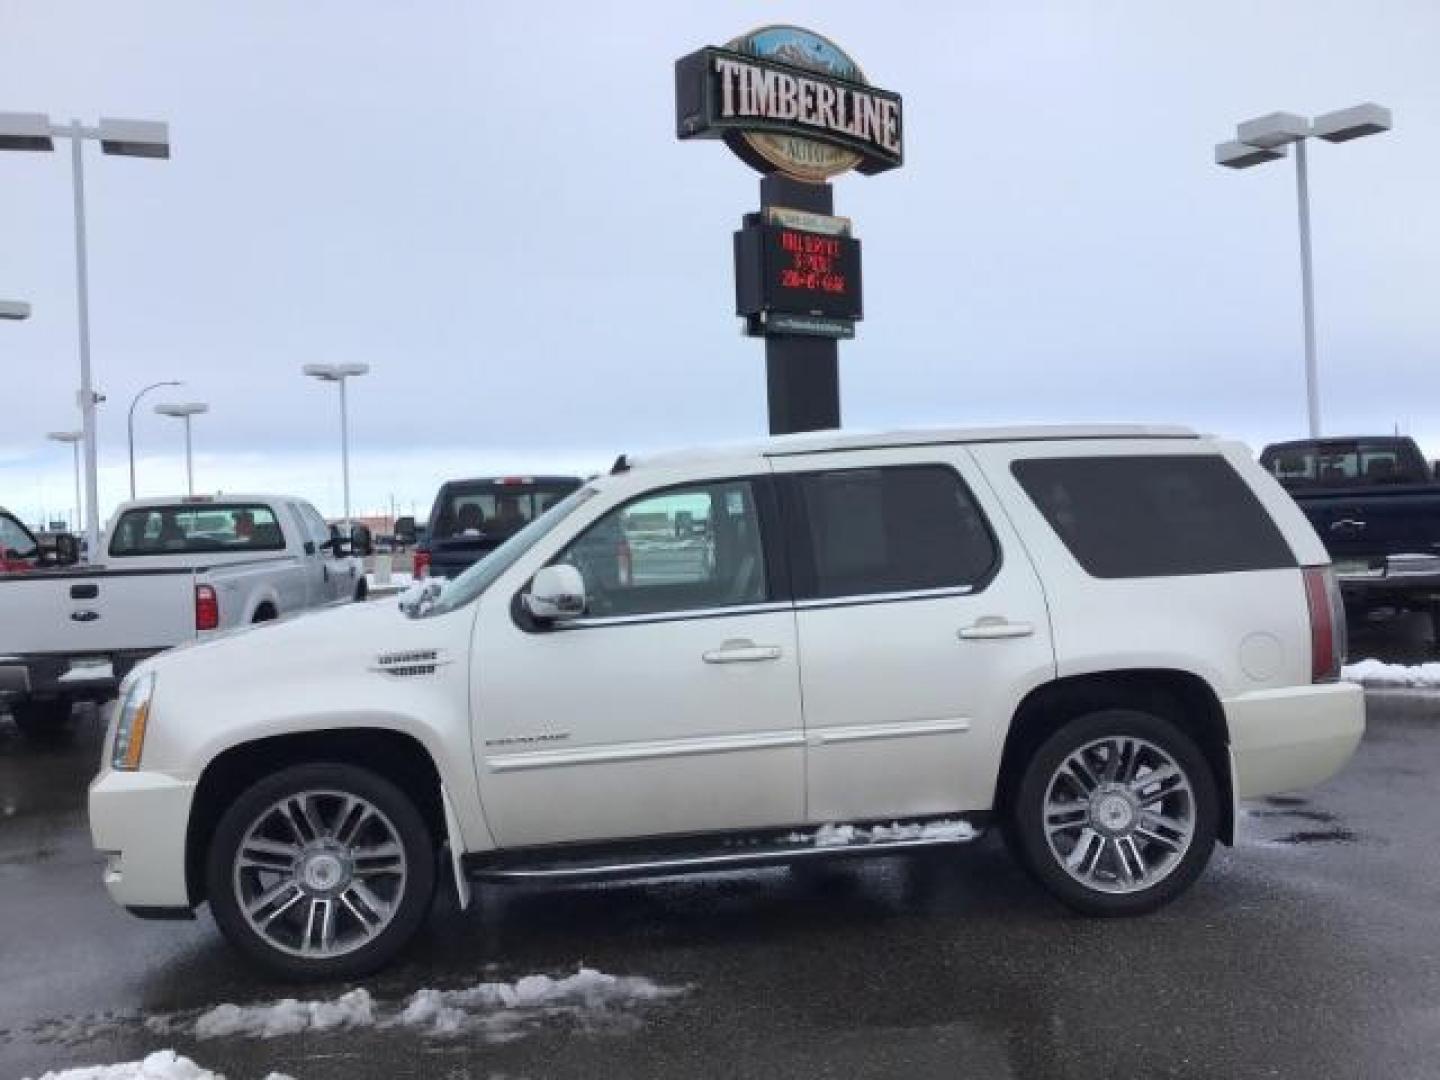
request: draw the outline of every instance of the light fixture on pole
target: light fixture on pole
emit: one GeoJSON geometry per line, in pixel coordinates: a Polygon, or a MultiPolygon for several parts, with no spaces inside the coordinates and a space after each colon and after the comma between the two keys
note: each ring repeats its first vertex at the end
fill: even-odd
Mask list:
{"type": "MultiPolygon", "coordinates": [[[[81,516],[81,490],[80,447],[83,440],[83,432],[77,431],[64,431],[62,432],[50,432],[47,436],[50,440],[71,445],[73,450],[74,466],[74,494],[75,502],[73,510],[74,516],[71,520],[70,528],[73,533],[76,529],[81,516]]],[[[96,549],[91,548],[91,553],[96,549]]]]}
{"type": "Polygon", "coordinates": [[[1297,114],[1278,112],[1238,124],[1236,141],[1219,144],[1215,147],[1215,163],[1234,169],[1247,168],[1287,157],[1289,145],[1295,144],[1302,283],[1302,309],[1304,333],[1308,421],[1311,438],[1319,438],[1321,425],[1315,336],[1308,180],[1307,138],[1314,137],[1337,143],[1390,130],[1393,120],[1388,109],[1370,102],[1316,117],[1313,121],[1297,114]]]}
{"type": "Polygon", "coordinates": [[[5,300],[0,300],[0,319],[17,321],[29,319],[31,315],[31,306],[28,302],[5,300]]]}
{"type": "Polygon", "coordinates": [[[41,113],[0,113],[0,150],[53,152],[55,138],[70,138],[71,150],[77,277],[77,300],[81,385],[79,390],[85,463],[86,513],[85,536],[91,552],[98,548],[98,471],[95,406],[103,397],[94,391],[91,373],[88,310],[88,272],[87,267],[82,144],[86,141],[98,141],[104,154],[162,159],[171,156],[167,125],[163,122],[101,118],[95,126],[86,126],[76,119],[65,125],[52,124],[48,115],[41,113]]]}
{"type": "Polygon", "coordinates": [[[302,367],[303,374],[327,382],[338,382],[340,393],[341,440],[344,516],[345,527],[347,534],[351,527],[348,440],[348,410],[346,388],[346,379],[366,375],[370,369],[368,364],[360,363],[342,364],[307,364],[302,367]]]}
{"type": "Polygon", "coordinates": [[[127,422],[128,451],[129,459],[129,483],[130,499],[136,499],[136,478],[134,444],[134,416],[136,407],[141,399],[152,390],[162,387],[176,387],[184,385],[182,381],[162,381],[147,385],[134,396],[130,405],[127,422]]]}
{"type": "Polygon", "coordinates": [[[185,430],[187,485],[187,495],[194,496],[191,419],[195,415],[202,414],[208,411],[208,404],[196,402],[188,403],[164,403],[156,405],[154,411],[159,414],[183,419],[185,430]]]}

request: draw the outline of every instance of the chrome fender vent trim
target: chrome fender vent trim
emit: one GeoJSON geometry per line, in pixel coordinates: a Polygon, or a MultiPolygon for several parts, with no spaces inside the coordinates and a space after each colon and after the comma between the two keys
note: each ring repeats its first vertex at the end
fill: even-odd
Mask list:
{"type": "Polygon", "coordinates": [[[379,654],[369,670],[394,678],[404,678],[434,675],[440,667],[452,662],[445,652],[434,649],[413,649],[379,654]]]}

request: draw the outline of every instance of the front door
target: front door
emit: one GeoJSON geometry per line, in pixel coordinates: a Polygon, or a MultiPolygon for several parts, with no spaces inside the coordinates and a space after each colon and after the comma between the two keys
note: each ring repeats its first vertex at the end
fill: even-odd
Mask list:
{"type": "Polygon", "coordinates": [[[511,595],[484,595],[477,619],[472,674],[472,716],[485,813],[501,847],[788,825],[803,820],[804,753],[794,619],[775,548],[773,498],[767,477],[757,476],[690,483],[633,497],[599,517],[551,561],[574,564],[586,579],[587,615],[548,629],[528,625],[511,595]]]}
{"type": "Polygon", "coordinates": [[[1001,750],[1013,710],[1026,689],[1054,676],[1049,619],[1040,582],[999,506],[965,448],[945,446],[868,452],[862,467],[849,452],[778,457],[775,466],[785,508],[792,555],[808,758],[808,819],[814,823],[952,813],[990,808],[1001,750]]]}

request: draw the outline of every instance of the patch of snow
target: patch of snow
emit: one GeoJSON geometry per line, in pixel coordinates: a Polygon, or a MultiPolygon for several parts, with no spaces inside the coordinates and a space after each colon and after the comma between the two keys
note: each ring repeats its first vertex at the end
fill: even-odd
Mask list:
{"type": "Polygon", "coordinates": [[[380,590],[404,590],[409,588],[416,580],[411,573],[403,571],[392,571],[387,582],[381,583],[379,579],[380,575],[372,571],[366,574],[367,588],[371,591],[380,590]]]}
{"type": "Polygon", "coordinates": [[[1392,664],[1373,659],[1365,659],[1346,666],[1342,669],[1342,678],[1368,687],[1383,688],[1410,688],[1431,689],[1440,688],[1440,662],[1431,662],[1414,665],[1392,664]]]}
{"type": "MultiPolygon", "coordinates": [[[[363,987],[331,1000],[301,1001],[291,998],[268,1004],[242,1006],[224,1003],[201,1014],[194,1022],[194,1037],[202,1040],[227,1037],[271,1038],[288,1035],[359,1028],[408,1029],[424,1035],[449,1036],[473,1029],[493,1043],[523,1037],[526,1027],[555,1016],[569,1016],[589,1029],[623,1026],[633,1021],[632,1008],[681,994],[684,989],[664,986],[642,976],[616,976],[583,966],[573,974],[557,978],[544,974],[526,975],[512,982],[489,981],[454,990],[424,988],[414,991],[400,1006],[387,1008],[377,1003],[363,987]]],[[[146,1021],[152,1033],[172,1033],[182,1027],[173,1016],[155,1016],[146,1021]]]]}
{"type": "Polygon", "coordinates": [[[880,824],[868,828],[847,824],[826,823],[813,833],[793,832],[783,838],[785,842],[795,844],[808,844],[818,847],[836,847],[919,839],[964,841],[974,839],[979,833],[970,823],[957,819],[944,819],[922,823],[905,823],[893,822],[888,825],[880,824]]]}
{"type": "Polygon", "coordinates": [[[110,661],[101,659],[93,661],[74,661],[57,681],[61,683],[76,682],[86,682],[96,680],[113,680],[113,667],[110,661]]]}
{"type": "Polygon", "coordinates": [[[268,1038],[302,1032],[373,1026],[376,1021],[374,1001],[366,989],[357,988],[332,1001],[303,1001],[287,998],[271,1005],[254,1006],[220,1005],[201,1015],[194,1026],[197,1039],[244,1035],[268,1038]]]}
{"type": "Polygon", "coordinates": [[[448,581],[445,577],[429,577],[413,581],[398,597],[397,601],[401,609],[411,616],[420,616],[426,614],[435,604],[448,581]]]}
{"type": "MultiPolygon", "coordinates": [[[[144,1060],[119,1064],[90,1066],[47,1072],[38,1080],[226,1080],[223,1076],[202,1067],[172,1050],[151,1052],[144,1060]]],[[[272,1072],[264,1080],[292,1080],[280,1073],[272,1072]]]]}

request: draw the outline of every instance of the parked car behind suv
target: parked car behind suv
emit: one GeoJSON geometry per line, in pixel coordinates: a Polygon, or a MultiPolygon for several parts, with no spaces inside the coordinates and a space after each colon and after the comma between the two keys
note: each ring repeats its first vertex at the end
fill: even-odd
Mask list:
{"type": "Polygon", "coordinates": [[[456,577],[582,484],[580,478],[557,476],[525,476],[447,481],[439,489],[428,524],[428,536],[420,542],[415,554],[414,576],[456,577]]]}
{"type": "Polygon", "coordinates": [[[134,662],[167,648],[246,625],[287,617],[303,610],[366,598],[361,555],[369,540],[362,525],[349,540],[330,529],[310,503],[283,495],[236,495],[141,499],[120,504],[102,540],[102,563],[0,575],[0,701],[28,737],[49,738],[69,733],[74,702],[109,700],[134,662]]]}
{"type": "Polygon", "coordinates": [[[449,584],[415,617],[380,604],[348,608],[150,660],[128,677],[90,796],[92,830],[114,900],[141,914],[185,916],[207,899],[222,931],[247,955],[288,976],[340,977],[370,970],[397,954],[426,916],[442,865],[467,904],[473,880],[490,884],[677,873],[954,846],[996,823],[1032,876],[1072,909],[1099,916],[1146,913],[1179,895],[1234,832],[1236,799],[1313,785],[1352,755],[1365,725],[1361,689],[1337,680],[1345,638],[1325,549],[1295,505],[1242,447],[1173,428],[1078,428],[797,436],[752,447],[618,462],[449,584]]]}
{"type": "Polygon", "coordinates": [[[1346,606],[1357,617],[1382,608],[1416,611],[1430,615],[1436,641],[1440,643],[1440,484],[1413,439],[1399,436],[1349,436],[1280,443],[1265,447],[1260,459],[1299,504],[1332,555],[1346,606]]]}

